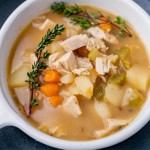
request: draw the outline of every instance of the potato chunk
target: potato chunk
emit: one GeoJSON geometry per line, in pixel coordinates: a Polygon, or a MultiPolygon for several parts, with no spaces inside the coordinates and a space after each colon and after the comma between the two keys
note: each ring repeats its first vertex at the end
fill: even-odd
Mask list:
{"type": "Polygon", "coordinates": [[[77,88],[75,83],[73,82],[72,84],[68,86],[68,91],[73,95],[79,95],[79,91],[78,88],[77,88]]]}
{"type": "Polygon", "coordinates": [[[136,90],[132,89],[133,88],[128,88],[125,93],[122,104],[123,108],[125,106],[132,106],[130,107],[134,106],[132,107],[140,106],[143,102],[144,100],[143,95],[136,90]]]}
{"type": "Polygon", "coordinates": [[[132,85],[132,86],[138,90],[142,90],[140,91],[144,92],[148,89],[150,81],[150,70],[147,68],[139,65],[135,65],[127,71],[127,76],[126,76],[128,83],[132,85]]]}
{"type": "Polygon", "coordinates": [[[116,106],[120,106],[124,95],[124,91],[125,92],[123,88],[118,86],[114,84],[108,84],[105,89],[105,96],[107,100],[111,103],[116,106]]]}
{"type": "Polygon", "coordinates": [[[62,82],[60,83],[67,84],[72,83],[74,80],[74,75],[71,73],[67,73],[69,74],[65,74],[65,75],[61,77],[60,81],[62,82]]]}
{"type": "Polygon", "coordinates": [[[79,76],[75,78],[75,83],[79,91],[80,95],[82,95],[88,99],[90,99],[92,97],[93,93],[93,85],[89,78],[85,76],[79,76]]]}
{"type": "Polygon", "coordinates": [[[29,85],[28,84],[28,83],[24,81],[28,79],[27,74],[27,72],[31,72],[29,71],[31,70],[29,66],[25,65],[22,65],[20,68],[13,73],[12,73],[10,77],[9,84],[10,86],[16,88],[17,87],[21,87],[29,85]]]}

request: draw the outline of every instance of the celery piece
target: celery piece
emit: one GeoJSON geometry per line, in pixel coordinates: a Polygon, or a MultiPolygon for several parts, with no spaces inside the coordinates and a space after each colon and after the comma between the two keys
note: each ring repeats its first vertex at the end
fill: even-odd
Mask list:
{"type": "Polygon", "coordinates": [[[122,60],[127,60],[129,58],[130,54],[130,49],[127,47],[123,47],[119,49],[117,53],[119,58],[122,60]]]}
{"type": "Polygon", "coordinates": [[[91,61],[95,61],[96,59],[96,57],[100,57],[101,55],[101,53],[96,49],[92,49],[89,54],[88,57],[91,61]]]}
{"type": "Polygon", "coordinates": [[[130,49],[127,47],[120,47],[122,48],[113,51],[114,54],[118,55],[119,60],[122,61],[123,64],[126,69],[129,69],[130,67],[130,60],[129,62],[130,54],[130,49]]]}
{"type": "Polygon", "coordinates": [[[142,94],[136,90],[131,88],[130,88],[128,89],[127,89],[123,99],[122,106],[129,106],[133,107],[142,105],[142,104],[144,100],[144,98],[142,94]]]}
{"type": "Polygon", "coordinates": [[[93,97],[100,101],[101,101],[104,95],[104,93],[105,89],[104,91],[105,86],[101,79],[98,77],[97,77],[94,87],[93,93],[93,97]]]}
{"type": "Polygon", "coordinates": [[[126,75],[123,73],[119,73],[121,74],[114,74],[109,77],[108,83],[111,83],[119,85],[123,85],[125,83],[125,79],[126,75]]]}
{"type": "Polygon", "coordinates": [[[130,62],[126,60],[122,60],[122,62],[124,66],[126,69],[130,69],[131,65],[131,63],[130,62]]]}

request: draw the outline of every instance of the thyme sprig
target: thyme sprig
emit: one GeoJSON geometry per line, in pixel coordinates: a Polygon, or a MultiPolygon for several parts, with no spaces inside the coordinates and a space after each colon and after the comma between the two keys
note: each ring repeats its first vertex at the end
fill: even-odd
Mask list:
{"type": "Polygon", "coordinates": [[[121,37],[128,35],[130,37],[132,37],[132,35],[127,26],[125,20],[124,20],[119,16],[116,17],[116,21],[112,21],[110,17],[105,17],[101,12],[97,12],[89,14],[87,11],[81,8],[76,4],[75,5],[70,7],[66,7],[66,4],[63,2],[54,2],[51,6],[51,10],[56,13],[65,15],[66,17],[70,17],[73,24],[79,24],[83,29],[87,29],[93,26],[96,26],[101,24],[105,24],[109,23],[110,24],[114,27],[118,29],[118,32],[121,37]]]}
{"type": "Polygon", "coordinates": [[[118,32],[121,37],[125,36],[125,34],[129,36],[130,37],[132,37],[132,35],[128,28],[126,24],[126,21],[119,16],[117,16],[115,21],[114,22],[112,21],[110,16],[107,17],[107,18],[103,16],[97,19],[100,20],[100,24],[104,24],[108,23],[117,28],[118,30],[118,32]]]}
{"type": "Polygon", "coordinates": [[[63,25],[58,26],[60,25],[57,24],[54,28],[55,29],[51,30],[49,29],[46,34],[42,39],[42,40],[39,44],[36,50],[35,54],[37,58],[37,60],[32,66],[32,71],[27,73],[28,78],[29,79],[25,81],[29,83],[29,87],[31,92],[30,103],[30,109],[29,114],[26,115],[30,116],[31,111],[31,107],[33,106],[37,106],[38,104],[38,102],[36,98],[34,98],[34,90],[40,88],[41,84],[40,86],[39,80],[39,76],[42,71],[47,68],[46,62],[48,58],[50,55],[51,54],[46,51],[45,52],[45,47],[52,43],[53,41],[56,37],[56,36],[61,34],[65,29],[63,25]],[[43,51],[44,49],[44,53],[43,51]]]}

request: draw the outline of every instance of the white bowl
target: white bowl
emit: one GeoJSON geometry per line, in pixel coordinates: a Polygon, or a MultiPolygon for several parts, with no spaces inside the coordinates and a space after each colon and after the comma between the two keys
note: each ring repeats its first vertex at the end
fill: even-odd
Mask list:
{"type": "MultiPolygon", "coordinates": [[[[33,138],[47,145],[62,149],[76,149],[74,150],[81,149],[85,150],[94,149],[99,149],[111,146],[120,142],[128,138],[134,134],[142,128],[150,119],[150,108],[149,110],[150,102],[150,94],[142,109],[139,114],[136,118],[132,123],[122,130],[110,136],[105,138],[92,141],[82,142],[69,141],[55,138],[47,135],[41,132],[28,123],[20,114],[15,105],[9,92],[7,84],[6,67],[10,50],[15,40],[18,36],[21,31],[32,19],[46,10],[49,9],[50,4],[52,4],[54,0],[30,0],[26,1],[14,11],[4,24],[0,32],[0,128],[11,125],[17,127],[33,138]]],[[[88,4],[97,6],[119,15],[128,20],[130,24],[134,27],[143,41],[148,51],[148,54],[150,54],[150,44],[149,40],[150,30],[149,31],[150,25],[150,19],[147,13],[134,2],[131,0],[71,0],[64,0],[69,4],[77,3],[78,4],[88,4]]]]}

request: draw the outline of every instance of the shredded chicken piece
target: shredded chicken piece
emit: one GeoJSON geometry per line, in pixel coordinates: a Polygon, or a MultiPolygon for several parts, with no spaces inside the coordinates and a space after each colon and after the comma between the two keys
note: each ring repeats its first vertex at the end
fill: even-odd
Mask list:
{"type": "Polygon", "coordinates": [[[34,28],[38,28],[43,24],[46,19],[46,17],[44,16],[39,16],[37,17],[33,20],[32,25],[34,28]]]}
{"type": "Polygon", "coordinates": [[[100,131],[95,131],[94,134],[96,138],[101,138],[108,134],[112,131],[115,130],[120,127],[125,126],[128,124],[129,124],[130,120],[115,119],[107,119],[108,127],[106,129],[98,130],[100,131]]]}
{"type": "Polygon", "coordinates": [[[101,75],[105,75],[105,73],[109,73],[110,69],[110,61],[107,61],[106,58],[102,58],[98,57],[96,59],[96,71],[101,75]]]}
{"type": "Polygon", "coordinates": [[[79,48],[87,45],[89,39],[87,35],[85,34],[81,34],[79,35],[75,35],[71,37],[60,43],[60,44],[64,49],[66,52],[72,51],[78,49],[79,48]]]}
{"type": "Polygon", "coordinates": [[[36,28],[42,31],[43,30],[49,29],[50,28],[51,29],[55,27],[56,23],[48,19],[45,20],[44,16],[40,18],[39,18],[34,21],[33,22],[32,24],[34,28],[36,28]]]}
{"type": "Polygon", "coordinates": [[[74,52],[69,52],[67,53],[61,57],[60,57],[58,61],[59,61],[59,62],[64,68],[66,70],[71,72],[72,70],[78,68],[77,61],[77,60],[74,54],[72,53],[74,52]]]}
{"type": "Polygon", "coordinates": [[[110,72],[115,73],[117,73],[117,67],[111,63],[111,60],[107,60],[107,58],[105,57],[97,57],[96,60],[96,71],[101,75],[105,75],[105,74],[110,72]]]}
{"type": "Polygon", "coordinates": [[[87,68],[77,68],[79,69],[75,69],[72,71],[74,74],[81,75],[90,75],[90,73],[87,68]]]}
{"type": "Polygon", "coordinates": [[[111,44],[118,44],[119,42],[117,38],[113,35],[109,33],[103,31],[101,28],[97,27],[92,27],[88,29],[87,32],[87,33],[91,34],[94,38],[97,38],[101,40],[103,39],[104,40],[111,44]]]}
{"type": "Polygon", "coordinates": [[[17,94],[18,99],[19,101],[24,107],[25,112],[28,117],[30,114],[30,98],[31,94],[29,88],[27,87],[22,87],[20,88],[16,88],[14,89],[16,94],[17,94]]]}
{"type": "Polygon", "coordinates": [[[46,30],[44,29],[54,28],[56,25],[56,23],[48,19],[46,19],[44,23],[38,28],[41,30],[46,30]]]}
{"type": "Polygon", "coordinates": [[[70,52],[66,53],[66,54],[62,56],[58,59],[56,61],[52,61],[55,60],[56,56],[53,54],[55,56],[51,56],[49,59],[49,63],[48,64],[50,69],[55,70],[56,70],[63,75],[70,72],[74,69],[78,68],[77,60],[74,54],[72,53],[74,52],[70,52]]]}
{"type": "Polygon", "coordinates": [[[102,39],[106,39],[106,35],[104,31],[98,27],[92,27],[88,29],[87,32],[88,33],[90,34],[95,38],[102,40],[102,39]]]}
{"type": "Polygon", "coordinates": [[[90,38],[87,44],[86,48],[90,51],[93,49],[99,49],[102,53],[106,53],[107,49],[108,51],[108,47],[106,47],[105,43],[100,39],[96,38],[92,38],[94,37],[90,38]]]}
{"type": "Polygon", "coordinates": [[[76,96],[70,96],[70,97],[66,99],[62,105],[63,110],[72,116],[76,118],[79,117],[82,113],[82,111],[81,110],[77,99],[76,96]]]}
{"type": "Polygon", "coordinates": [[[79,68],[82,68],[93,69],[93,65],[92,64],[89,60],[88,58],[84,57],[85,58],[77,57],[76,56],[79,68]]]}
{"type": "Polygon", "coordinates": [[[62,56],[62,54],[58,52],[55,53],[49,56],[49,63],[55,62],[57,60],[62,56]]]}
{"type": "Polygon", "coordinates": [[[67,73],[69,73],[69,71],[65,70],[61,64],[57,61],[51,64],[49,64],[49,68],[52,70],[56,70],[63,75],[67,73]]]}

